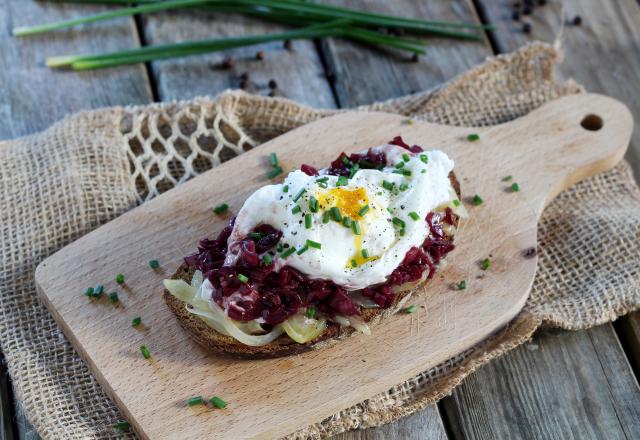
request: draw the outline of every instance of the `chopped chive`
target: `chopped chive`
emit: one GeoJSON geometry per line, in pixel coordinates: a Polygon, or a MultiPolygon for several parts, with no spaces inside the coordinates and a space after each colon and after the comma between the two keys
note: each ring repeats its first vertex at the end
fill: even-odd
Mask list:
{"type": "Polygon", "coordinates": [[[306,189],[305,188],[301,188],[295,196],[294,195],[293,201],[296,202],[299,200],[306,191],[306,189]]]}
{"type": "Polygon", "coordinates": [[[229,207],[229,205],[225,203],[223,203],[213,208],[213,212],[218,215],[224,213],[229,207]]]}
{"type": "Polygon", "coordinates": [[[196,397],[192,397],[187,400],[187,404],[188,406],[192,406],[204,404],[204,400],[202,396],[194,396],[196,397]]]}
{"type": "Polygon", "coordinates": [[[420,219],[420,216],[415,212],[413,211],[408,214],[410,218],[416,221],[420,219]]]}
{"type": "Polygon", "coordinates": [[[404,309],[403,312],[407,314],[411,314],[415,312],[417,310],[417,306],[414,304],[404,309]]]}
{"type": "Polygon", "coordinates": [[[401,185],[400,183],[399,190],[402,191],[406,191],[408,189],[408,185],[406,183],[402,183],[401,185]]]}
{"type": "Polygon", "coordinates": [[[350,179],[354,177],[357,172],[360,169],[358,164],[356,164],[350,169],[348,178],[350,179]]]}
{"type": "Polygon", "coordinates": [[[283,251],[284,248],[283,247],[282,243],[278,243],[277,248],[276,246],[276,251],[279,253],[283,251]]]}
{"type": "Polygon", "coordinates": [[[367,249],[363,249],[361,252],[362,257],[366,259],[369,258],[369,253],[367,249]]]}
{"type": "Polygon", "coordinates": [[[394,186],[394,183],[384,180],[383,179],[382,187],[388,190],[392,190],[394,186]]]}
{"type": "Polygon", "coordinates": [[[316,311],[314,307],[313,306],[309,306],[307,309],[306,314],[307,318],[312,319],[315,317],[316,311]]]}
{"type": "Polygon", "coordinates": [[[342,186],[346,186],[348,183],[348,178],[344,176],[339,176],[336,182],[336,187],[342,186]]]}
{"type": "Polygon", "coordinates": [[[287,186],[286,184],[283,188],[283,192],[286,193],[288,192],[289,188],[288,184],[287,186]]]}
{"type": "Polygon", "coordinates": [[[131,325],[134,327],[139,326],[141,323],[141,317],[139,316],[133,317],[131,325]]]}
{"type": "Polygon", "coordinates": [[[482,260],[481,265],[482,270],[487,270],[490,266],[490,262],[489,258],[486,258],[482,260]]]}
{"type": "Polygon", "coordinates": [[[401,228],[405,228],[406,224],[404,221],[397,217],[393,217],[392,221],[393,223],[394,224],[401,227],[401,228]]]}
{"type": "Polygon", "coordinates": [[[130,423],[126,421],[119,421],[121,422],[117,422],[112,425],[114,429],[124,432],[124,431],[128,431],[130,428],[130,423]]]}
{"type": "Polygon", "coordinates": [[[352,221],[349,217],[345,216],[344,218],[343,216],[342,222],[343,226],[347,227],[351,227],[352,221]]]}
{"type": "Polygon", "coordinates": [[[359,222],[354,220],[352,223],[352,229],[354,234],[357,235],[361,235],[361,231],[360,227],[359,222]]]}
{"type": "Polygon", "coordinates": [[[248,281],[248,277],[242,274],[238,274],[237,276],[238,280],[242,283],[247,283],[248,281]]]}
{"type": "Polygon", "coordinates": [[[342,220],[342,216],[338,207],[332,207],[330,211],[331,211],[331,215],[333,220],[339,222],[342,220]]]}
{"type": "Polygon", "coordinates": [[[119,284],[124,284],[125,280],[125,278],[123,274],[117,274],[115,278],[116,283],[119,284]]]}
{"type": "Polygon", "coordinates": [[[392,214],[394,213],[393,209],[389,207],[386,208],[389,213],[392,214]]]}
{"type": "Polygon", "coordinates": [[[455,207],[459,207],[461,204],[460,200],[456,199],[455,198],[452,202],[455,207]]]}
{"type": "Polygon", "coordinates": [[[341,157],[341,161],[346,165],[350,165],[351,163],[351,162],[346,155],[341,157]]]}
{"type": "Polygon", "coordinates": [[[305,228],[307,229],[311,229],[312,225],[312,216],[310,213],[306,213],[304,218],[305,228]]]}
{"type": "Polygon", "coordinates": [[[397,169],[392,172],[396,174],[401,174],[405,176],[411,176],[412,174],[413,173],[409,170],[405,169],[397,169]]]}
{"type": "Polygon", "coordinates": [[[280,254],[280,257],[284,259],[291,255],[295,252],[295,248],[291,247],[289,247],[280,254]]]}
{"type": "Polygon", "coordinates": [[[306,252],[309,248],[306,244],[299,249],[296,252],[297,255],[301,255],[306,252]]]}
{"type": "Polygon", "coordinates": [[[406,232],[407,231],[403,228],[399,231],[399,235],[401,236],[405,236],[406,232]]]}
{"type": "Polygon", "coordinates": [[[358,215],[362,217],[363,216],[370,210],[369,206],[368,204],[364,206],[358,211],[358,215]]]}
{"type": "Polygon", "coordinates": [[[271,164],[274,168],[278,166],[278,160],[275,152],[271,152],[273,153],[270,153],[269,158],[271,164]]]}
{"type": "Polygon", "coordinates": [[[457,286],[459,290],[463,290],[466,289],[466,282],[464,279],[457,284],[457,286]]]}
{"type": "Polygon", "coordinates": [[[397,169],[403,168],[404,166],[404,162],[400,162],[396,164],[395,167],[397,169]]]}
{"type": "Polygon", "coordinates": [[[473,142],[479,140],[480,138],[478,134],[473,134],[475,133],[467,135],[467,139],[468,141],[473,142]]]}
{"type": "Polygon", "coordinates": [[[478,194],[474,195],[472,199],[472,203],[477,206],[481,205],[483,203],[483,199],[478,195],[476,195],[478,194]]]}
{"type": "Polygon", "coordinates": [[[419,156],[421,161],[426,164],[428,163],[428,155],[426,154],[422,154],[419,156]]]}
{"type": "Polygon", "coordinates": [[[148,264],[151,269],[156,269],[160,267],[159,261],[154,259],[149,261],[148,264]]]}
{"type": "Polygon", "coordinates": [[[85,290],[84,295],[88,297],[92,297],[94,294],[94,289],[93,287],[89,287],[85,290]]]}
{"type": "Polygon", "coordinates": [[[97,285],[94,289],[93,296],[96,297],[100,297],[104,292],[104,286],[102,285],[97,285]]]}
{"type": "Polygon", "coordinates": [[[406,119],[401,122],[404,125],[411,125],[413,124],[413,120],[409,118],[410,119],[406,119]]]}
{"type": "Polygon", "coordinates": [[[513,192],[518,192],[520,189],[518,183],[514,183],[510,186],[510,190],[513,192]]]}
{"type": "Polygon", "coordinates": [[[151,354],[149,348],[145,345],[141,345],[140,348],[140,350],[142,354],[145,359],[149,359],[151,356],[151,354]]]}
{"type": "Polygon", "coordinates": [[[301,212],[301,207],[298,205],[297,205],[291,210],[292,214],[296,214],[301,212]]]}
{"type": "Polygon", "coordinates": [[[108,294],[109,300],[112,303],[117,303],[119,300],[118,293],[116,292],[112,292],[108,294]]]}
{"type": "Polygon", "coordinates": [[[410,161],[410,157],[407,153],[403,153],[402,156],[402,157],[405,162],[409,162],[410,161]]]}
{"type": "Polygon", "coordinates": [[[306,245],[313,248],[320,249],[321,249],[321,243],[317,242],[316,242],[312,240],[307,239],[306,241],[306,245]]]}
{"type": "Polygon", "coordinates": [[[356,268],[357,267],[357,263],[355,259],[353,259],[352,258],[351,263],[352,268],[356,268]]]}
{"type": "Polygon", "coordinates": [[[311,196],[310,195],[309,202],[309,208],[312,213],[314,213],[318,212],[318,201],[315,197],[311,196]]]}
{"type": "Polygon", "coordinates": [[[261,240],[259,239],[263,238],[264,234],[257,232],[252,232],[246,235],[253,240],[261,240]]]}
{"type": "Polygon", "coordinates": [[[220,409],[224,409],[227,405],[227,402],[216,396],[213,396],[213,397],[209,399],[209,402],[215,407],[220,409]]]}
{"type": "Polygon", "coordinates": [[[267,178],[269,179],[273,179],[282,173],[283,173],[283,169],[279,166],[275,167],[267,173],[267,178]]]}
{"type": "Polygon", "coordinates": [[[327,223],[329,222],[331,216],[331,212],[329,211],[325,211],[323,215],[323,218],[322,223],[326,224],[327,223]]]}
{"type": "Polygon", "coordinates": [[[318,185],[319,186],[322,188],[327,188],[328,186],[327,182],[325,181],[321,182],[319,182],[318,185]]]}
{"type": "Polygon", "coordinates": [[[512,175],[508,175],[508,176],[503,177],[501,180],[505,182],[512,180],[512,175]]]}
{"type": "Polygon", "coordinates": [[[324,176],[326,177],[324,177],[317,179],[316,180],[317,183],[326,183],[328,181],[328,177],[324,176]]]}
{"type": "Polygon", "coordinates": [[[426,169],[422,169],[421,172],[422,174],[426,173],[427,170],[426,169]]]}
{"type": "Polygon", "coordinates": [[[272,262],[272,258],[269,254],[265,254],[264,256],[263,254],[262,260],[265,266],[269,266],[272,262]]]}

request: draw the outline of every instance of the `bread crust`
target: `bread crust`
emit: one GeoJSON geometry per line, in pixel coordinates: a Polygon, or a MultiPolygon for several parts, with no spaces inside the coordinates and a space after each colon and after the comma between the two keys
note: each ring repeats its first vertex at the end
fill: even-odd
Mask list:
{"type": "MultiPolygon", "coordinates": [[[[328,347],[349,336],[353,335],[356,330],[352,327],[344,327],[332,322],[327,322],[327,330],[322,334],[313,340],[303,344],[297,343],[284,334],[271,343],[257,347],[245,345],[231,337],[219,333],[197,316],[186,310],[186,303],[173,296],[165,289],[163,293],[163,299],[171,311],[175,314],[178,321],[194,340],[207,349],[221,354],[250,359],[269,358],[285,356],[328,347]]],[[[404,305],[411,298],[417,287],[426,281],[426,277],[418,281],[398,286],[395,300],[389,308],[371,308],[363,309],[361,317],[371,327],[400,310],[404,305]]],[[[187,283],[191,282],[195,269],[183,262],[171,279],[183,279],[187,283]]],[[[448,175],[452,185],[460,199],[460,185],[453,171],[448,175]]]]}

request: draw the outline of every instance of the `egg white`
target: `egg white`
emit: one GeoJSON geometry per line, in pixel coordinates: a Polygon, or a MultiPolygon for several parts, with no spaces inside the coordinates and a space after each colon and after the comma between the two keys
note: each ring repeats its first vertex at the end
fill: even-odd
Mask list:
{"type": "Polygon", "coordinates": [[[366,169],[358,171],[338,193],[363,188],[366,194],[369,210],[359,219],[361,238],[357,237],[352,230],[333,220],[323,224],[324,211],[332,206],[321,206],[317,213],[311,213],[308,204],[311,195],[320,200],[336,201],[334,195],[338,177],[326,175],[324,170],[320,171],[321,176],[310,176],[299,170],[292,171],[281,184],[263,186],[248,198],[239,212],[230,238],[226,265],[233,264],[237,256],[237,243],[259,224],[269,224],[283,232],[282,243],[300,250],[310,240],[321,244],[321,249],[310,248],[301,254],[294,253],[285,259],[274,257],[277,268],[287,265],[299,270],[310,278],[329,279],[349,290],[361,289],[384,281],[402,261],[410,248],[421,245],[428,234],[428,228],[425,218],[428,213],[456,197],[448,177],[455,164],[444,152],[436,151],[413,154],[402,148],[391,144],[374,148],[386,154],[388,166],[381,170],[366,169]],[[392,182],[396,188],[405,183],[406,191],[390,191],[383,187],[383,181],[392,182]],[[411,171],[410,176],[394,173],[395,164],[404,162],[403,169],[411,171]],[[308,213],[312,214],[312,225],[310,229],[305,228],[304,216],[308,213]],[[401,227],[393,223],[394,216],[404,222],[404,235],[400,234],[401,227]],[[352,267],[353,257],[359,257],[358,267],[352,267]],[[361,258],[363,248],[368,251],[369,259],[361,258]],[[292,211],[297,204],[302,211],[293,215],[292,211]],[[305,193],[295,202],[295,197],[303,188],[305,193]],[[413,220],[409,215],[412,211],[418,215],[418,220],[413,220]],[[326,177],[326,188],[317,180],[326,177]],[[428,156],[427,164],[421,158],[421,154],[428,156]],[[403,161],[403,155],[409,154],[409,161],[403,161]]]}

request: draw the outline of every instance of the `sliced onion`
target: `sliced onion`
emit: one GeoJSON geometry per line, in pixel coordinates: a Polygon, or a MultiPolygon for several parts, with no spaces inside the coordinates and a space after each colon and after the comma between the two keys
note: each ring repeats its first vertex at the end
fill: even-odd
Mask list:
{"type": "Polygon", "coordinates": [[[374,302],[371,298],[367,298],[360,293],[355,292],[357,293],[350,293],[349,295],[353,302],[362,307],[369,308],[377,308],[380,306],[374,302]]]}
{"type": "Polygon", "coordinates": [[[344,326],[350,326],[362,333],[366,335],[371,335],[371,332],[368,326],[360,316],[355,315],[347,317],[342,315],[336,315],[333,319],[341,325],[344,326]]]}

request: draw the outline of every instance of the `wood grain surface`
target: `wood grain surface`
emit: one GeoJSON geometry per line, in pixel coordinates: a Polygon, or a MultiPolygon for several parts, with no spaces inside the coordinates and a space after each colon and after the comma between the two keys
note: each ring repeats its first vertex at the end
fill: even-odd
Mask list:
{"type": "Polygon", "coordinates": [[[632,119],[625,106],[611,99],[594,94],[559,99],[514,122],[494,127],[473,129],[482,138],[472,146],[465,138],[471,129],[422,123],[406,125],[401,117],[383,114],[347,113],[304,126],[209,172],[107,224],[45,260],[36,271],[36,281],[42,298],[104,387],[145,438],[170,438],[172,433],[187,432],[193,437],[214,432],[227,437],[271,437],[288,433],[302,425],[316,421],[410,377],[477,342],[514,317],[524,303],[535,272],[535,260],[522,257],[523,251],[536,244],[536,223],[545,204],[564,187],[614,165],[623,155],[631,133],[632,119]],[[353,151],[384,142],[391,133],[403,133],[411,143],[428,137],[432,146],[445,150],[457,163],[456,172],[464,185],[482,193],[488,205],[476,208],[459,232],[457,249],[443,273],[429,284],[425,302],[428,313],[420,316],[420,332],[400,317],[381,324],[375,338],[354,337],[326,350],[283,359],[260,361],[241,361],[209,355],[190,341],[169,316],[159,296],[161,274],[142,269],[127,275],[128,290],[123,310],[88,301],[81,293],[86,286],[107,282],[113,274],[158,256],[163,262],[163,272],[170,273],[199,238],[220,228],[225,221],[212,218],[208,207],[224,200],[237,207],[254,189],[264,184],[265,155],[275,150],[289,168],[314,156],[314,165],[323,165],[342,150],[353,151]],[[198,388],[225,395],[232,404],[223,414],[206,413],[194,418],[183,402],[198,388]],[[142,334],[127,327],[131,313],[140,313],[154,331],[142,334]],[[605,125],[595,132],[584,129],[580,123],[587,114],[599,114],[605,125]],[[514,175],[525,190],[509,194],[499,177],[506,174],[514,175]],[[155,354],[152,362],[145,361],[135,351],[144,340],[155,354]],[[477,263],[488,254],[492,256],[492,270],[481,274],[477,263]],[[470,279],[468,290],[455,292],[449,285],[460,279],[470,279]],[[527,142],[526,155],[512,149],[513,142],[527,142]],[[229,183],[238,166],[248,178],[229,183]],[[78,266],[82,265],[71,275],[65,268],[78,266]],[[160,403],[149,408],[148,399],[160,403]],[[263,371],[278,372],[264,377],[263,371]]]}

